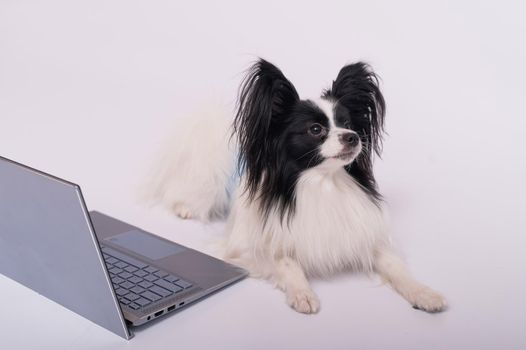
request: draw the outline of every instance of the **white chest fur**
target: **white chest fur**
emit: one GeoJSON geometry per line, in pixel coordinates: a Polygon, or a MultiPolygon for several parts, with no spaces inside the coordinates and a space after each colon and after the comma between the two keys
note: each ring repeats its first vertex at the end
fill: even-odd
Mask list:
{"type": "Polygon", "coordinates": [[[345,268],[352,268],[370,270],[372,266],[374,249],[379,242],[386,239],[384,221],[381,210],[349,175],[342,169],[328,174],[319,169],[313,169],[303,173],[298,182],[296,196],[296,212],[289,229],[290,233],[290,243],[296,258],[308,274],[326,275],[345,268]]]}
{"type": "Polygon", "coordinates": [[[353,179],[342,168],[335,172],[326,172],[318,168],[314,168],[303,173],[299,178],[296,189],[296,204],[295,213],[289,225],[281,223],[280,216],[276,213],[271,213],[264,226],[258,208],[259,202],[249,200],[243,192],[239,190],[227,226],[229,232],[228,249],[234,256],[242,255],[250,260],[273,259],[286,254],[297,260],[308,275],[328,275],[346,268],[353,268],[363,270],[371,270],[375,246],[387,238],[381,209],[371,201],[369,197],[353,179]]]}
{"type": "Polygon", "coordinates": [[[346,172],[343,168],[335,172],[325,172],[321,169],[314,168],[302,174],[297,185],[296,212],[289,229],[295,257],[309,274],[324,275],[329,274],[344,268],[371,269],[373,260],[374,248],[381,241],[386,239],[384,221],[381,210],[346,172]]]}

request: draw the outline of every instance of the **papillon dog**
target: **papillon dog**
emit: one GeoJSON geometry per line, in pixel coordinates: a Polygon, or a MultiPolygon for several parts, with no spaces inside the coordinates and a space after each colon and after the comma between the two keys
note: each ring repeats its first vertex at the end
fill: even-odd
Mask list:
{"type": "Polygon", "coordinates": [[[164,170],[158,174],[155,184],[155,194],[172,208],[179,217],[204,220],[226,217],[226,239],[223,246],[223,258],[245,268],[254,276],[270,280],[285,293],[287,304],[301,313],[317,313],[321,304],[309,284],[309,277],[326,277],[342,271],[357,271],[376,273],[415,308],[430,312],[442,311],[447,305],[443,296],[413,278],[392,246],[382,211],[382,201],[373,172],[373,156],[381,153],[385,105],[377,76],[367,64],[360,62],[344,66],[330,87],[322,92],[319,98],[301,99],[293,85],[276,66],[260,58],[249,70],[241,85],[236,112],[233,118],[214,112],[199,117],[183,129],[164,161],[164,170]]]}

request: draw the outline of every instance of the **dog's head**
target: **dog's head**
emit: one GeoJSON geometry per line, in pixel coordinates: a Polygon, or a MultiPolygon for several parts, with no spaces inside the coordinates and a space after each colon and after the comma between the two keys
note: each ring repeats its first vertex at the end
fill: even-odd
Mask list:
{"type": "Polygon", "coordinates": [[[274,208],[281,211],[282,216],[294,207],[294,193],[296,181],[302,172],[314,166],[328,172],[343,168],[375,199],[379,198],[372,170],[373,153],[380,154],[385,106],[383,97],[379,89],[377,76],[367,64],[360,62],[343,67],[329,89],[323,91],[320,98],[301,100],[293,85],[277,67],[260,58],[250,69],[240,88],[238,107],[234,127],[240,146],[240,165],[245,173],[246,189],[252,198],[257,197],[261,202],[262,209],[267,212],[274,208]]]}

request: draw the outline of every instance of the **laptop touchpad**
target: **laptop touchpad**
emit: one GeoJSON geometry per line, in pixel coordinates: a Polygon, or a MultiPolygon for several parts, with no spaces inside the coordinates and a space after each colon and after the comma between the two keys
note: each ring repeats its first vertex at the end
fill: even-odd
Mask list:
{"type": "Polygon", "coordinates": [[[177,244],[165,241],[150,234],[147,234],[138,230],[132,230],[106,239],[114,244],[141,255],[151,260],[158,260],[185,250],[185,248],[177,244]]]}

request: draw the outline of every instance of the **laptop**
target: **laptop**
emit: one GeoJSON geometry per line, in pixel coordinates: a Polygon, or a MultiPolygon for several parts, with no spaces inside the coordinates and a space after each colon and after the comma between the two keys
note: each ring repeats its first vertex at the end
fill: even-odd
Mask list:
{"type": "Polygon", "coordinates": [[[126,339],[133,338],[133,328],[180,309],[246,277],[247,273],[242,269],[194,250],[164,239],[139,228],[96,211],[88,211],[79,186],[72,183],[5,158],[0,157],[0,273],[24,285],[118,335],[126,339]]]}

